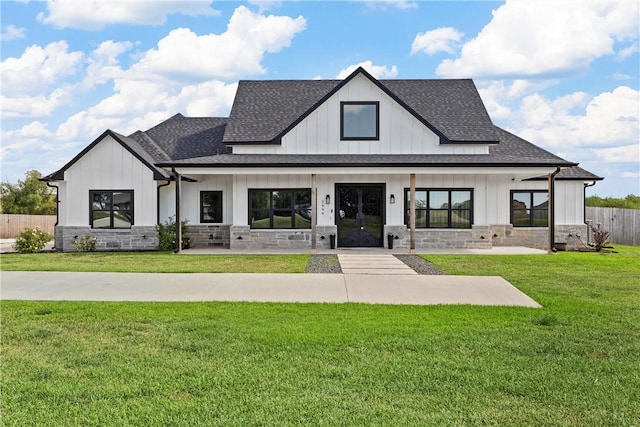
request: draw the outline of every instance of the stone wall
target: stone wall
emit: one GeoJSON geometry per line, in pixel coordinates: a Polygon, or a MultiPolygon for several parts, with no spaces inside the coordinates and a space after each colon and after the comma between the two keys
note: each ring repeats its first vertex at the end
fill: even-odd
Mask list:
{"type": "Polygon", "coordinates": [[[131,229],[92,229],[89,227],[78,227],[58,226],[55,230],[55,249],[58,251],[70,252],[77,251],[72,242],[75,239],[81,238],[87,234],[96,237],[97,241],[96,246],[96,251],[125,251],[148,250],[156,250],[159,243],[158,235],[155,226],[132,226],[131,229]]]}
{"type": "MultiPolygon", "coordinates": [[[[493,246],[523,246],[542,249],[548,249],[549,245],[549,232],[547,227],[525,227],[521,228],[510,225],[491,225],[491,233],[493,246]]],[[[560,244],[565,243],[567,249],[577,249],[583,247],[586,240],[588,229],[586,224],[555,225],[554,240],[556,244],[560,244]]]]}
{"type": "MultiPolygon", "coordinates": [[[[491,237],[489,227],[483,226],[473,226],[472,229],[416,229],[416,249],[487,249],[491,248],[491,237]]],[[[405,226],[385,226],[385,235],[392,233],[394,236],[394,249],[406,248],[410,248],[410,230],[405,226]]],[[[388,247],[388,243],[385,236],[385,247],[388,247]]]]}
{"type": "Polygon", "coordinates": [[[197,247],[204,248],[209,247],[226,248],[230,248],[230,225],[187,225],[187,234],[189,238],[190,247],[197,247]]]}
{"type": "Polygon", "coordinates": [[[289,230],[281,229],[276,230],[270,229],[252,229],[248,226],[230,226],[230,235],[231,239],[230,244],[231,249],[310,249],[311,245],[311,234],[310,230],[303,229],[299,230],[293,229],[289,230]]]}
{"type": "MultiPolygon", "coordinates": [[[[280,229],[276,230],[268,229],[252,229],[248,226],[230,226],[230,249],[277,249],[300,250],[311,250],[311,230],[307,229],[280,229]]],[[[330,235],[336,232],[336,226],[317,226],[316,249],[330,249],[330,235]]]]}

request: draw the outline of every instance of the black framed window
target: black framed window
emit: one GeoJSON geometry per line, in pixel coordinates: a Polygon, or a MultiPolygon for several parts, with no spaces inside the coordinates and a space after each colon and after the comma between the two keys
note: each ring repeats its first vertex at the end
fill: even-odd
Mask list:
{"type": "MultiPolygon", "coordinates": [[[[415,190],[416,206],[415,212],[416,218],[416,228],[471,228],[473,221],[473,189],[427,189],[421,188],[415,190]]],[[[409,227],[410,189],[405,188],[405,224],[409,227]]]]}
{"type": "Polygon", "coordinates": [[[511,219],[511,224],[515,227],[548,227],[548,191],[544,190],[511,190],[511,207],[510,211],[511,219]]]}
{"type": "Polygon", "coordinates": [[[222,209],[223,205],[222,198],[222,191],[200,191],[200,223],[222,223],[222,209]]]}
{"type": "Polygon", "coordinates": [[[341,140],[379,140],[379,102],[341,102],[340,106],[341,110],[341,140]]]}
{"type": "Polygon", "coordinates": [[[251,228],[270,229],[288,229],[311,228],[311,189],[280,189],[276,190],[258,189],[249,189],[249,223],[251,228]]]}
{"type": "Polygon", "coordinates": [[[91,228],[118,229],[132,228],[133,223],[134,214],[133,210],[134,206],[133,190],[90,190],[89,194],[90,208],[90,222],[91,228]]]}

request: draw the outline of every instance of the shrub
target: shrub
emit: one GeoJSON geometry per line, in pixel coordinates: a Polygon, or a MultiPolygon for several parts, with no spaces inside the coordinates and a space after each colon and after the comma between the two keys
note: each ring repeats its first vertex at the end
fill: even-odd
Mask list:
{"type": "Polygon", "coordinates": [[[16,239],[14,246],[15,250],[20,253],[34,253],[42,251],[47,243],[53,239],[53,236],[48,233],[43,231],[37,226],[36,227],[23,229],[16,239]]]}
{"type": "Polygon", "coordinates": [[[87,234],[79,238],[74,238],[71,242],[78,252],[92,252],[96,251],[97,237],[87,234]]]}
{"type": "MultiPolygon", "coordinates": [[[[158,250],[175,250],[176,228],[175,216],[171,216],[164,224],[160,224],[156,226],[159,238],[159,243],[158,250]]],[[[190,240],[187,234],[187,221],[185,220],[181,222],[182,240],[182,248],[184,249],[190,247],[190,240]]]]}
{"type": "Polygon", "coordinates": [[[591,231],[593,234],[595,249],[598,252],[602,251],[602,250],[608,242],[610,233],[602,229],[600,224],[597,224],[597,228],[590,224],[591,231]]]}

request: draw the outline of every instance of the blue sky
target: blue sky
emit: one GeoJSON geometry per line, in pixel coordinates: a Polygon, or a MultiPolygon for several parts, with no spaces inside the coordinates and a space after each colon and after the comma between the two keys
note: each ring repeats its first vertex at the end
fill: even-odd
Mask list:
{"type": "Polygon", "coordinates": [[[45,1],[1,1],[1,180],[15,182],[33,168],[45,174],[55,171],[108,128],[124,134],[151,127],[178,112],[188,116],[228,116],[238,79],[288,79],[341,78],[360,65],[378,78],[473,78],[494,123],[605,178],[587,193],[617,197],[640,193],[640,93],[639,2],[635,0],[397,1],[254,1],[250,2],[168,1],[49,0],[45,1]]]}

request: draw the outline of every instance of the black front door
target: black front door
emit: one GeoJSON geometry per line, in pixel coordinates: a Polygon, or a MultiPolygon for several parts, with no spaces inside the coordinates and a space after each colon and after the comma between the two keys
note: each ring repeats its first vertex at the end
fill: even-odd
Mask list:
{"type": "Polygon", "coordinates": [[[337,196],[336,205],[337,241],[339,247],[383,247],[383,206],[384,186],[379,184],[336,184],[336,191],[337,196]]]}

